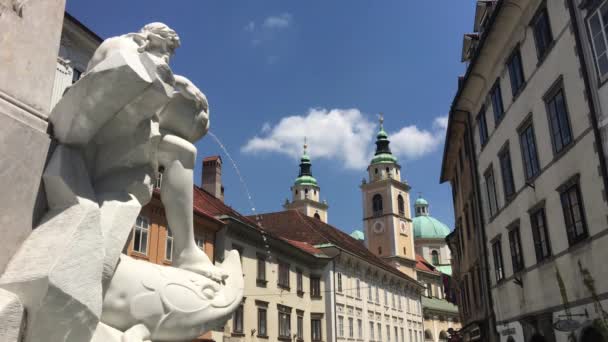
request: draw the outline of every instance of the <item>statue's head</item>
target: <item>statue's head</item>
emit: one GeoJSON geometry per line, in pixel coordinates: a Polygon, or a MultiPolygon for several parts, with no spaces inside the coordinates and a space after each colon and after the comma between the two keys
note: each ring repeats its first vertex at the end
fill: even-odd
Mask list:
{"type": "Polygon", "coordinates": [[[169,63],[170,58],[174,53],[176,49],[180,46],[180,39],[176,32],[164,23],[155,22],[146,25],[139,31],[139,38],[143,40],[142,44],[140,48],[140,52],[146,51],[155,55],[163,59],[167,63],[169,63]]]}

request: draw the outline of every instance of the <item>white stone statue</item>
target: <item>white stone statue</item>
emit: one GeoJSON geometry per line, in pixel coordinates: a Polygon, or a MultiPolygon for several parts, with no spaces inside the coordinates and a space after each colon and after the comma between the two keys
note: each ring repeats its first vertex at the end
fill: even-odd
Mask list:
{"type": "Polygon", "coordinates": [[[243,293],[243,277],[238,253],[232,250],[221,264],[213,265],[205,253],[195,245],[193,230],[193,172],[196,156],[194,142],[204,136],[208,128],[208,103],[203,93],[185,77],[172,74],[168,62],[181,41],[175,31],[160,22],[147,25],[139,32],[108,39],[99,46],[82,78],[69,89],[49,116],[58,144],[43,175],[49,211],[15,255],[0,278],[0,321],[14,322],[8,336],[26,320],[25,341],[119,341],[123,342],[158,341],[182,341],[195,338],[215,325],[221,325],[240,304],[243,293]],[[166,267],[134,260],[122,253],[141,207],[150,201],[158,167],[164,168],[161,198],[174,238],[174,267],[166,267]],[[28,317],[14,308],[20,305],[25,308],[28,317]]]}

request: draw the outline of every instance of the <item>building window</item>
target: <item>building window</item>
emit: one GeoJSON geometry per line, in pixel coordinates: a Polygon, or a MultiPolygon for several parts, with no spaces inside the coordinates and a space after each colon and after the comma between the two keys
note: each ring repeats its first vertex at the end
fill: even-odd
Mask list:
{"type": "Polygon", "coordinates": [[[361,298],[360,287],[360,280],[358,279],[356,279],[356,296],[357,298],[361,298]]]}
{"type": "Polygon", "coordinates": [[[314,215],[314,219],[315,218],[319,220],[321,219],[319,213],[315,213],[314,215]]]}
{"type": "Polygon", "coordinates": [[[376,303],[380,304],[378,303],[380,303],[379,296],[379,288],[377,285],[375,289],[376,291],[376,303]]]}
{"type": "Polygon", "coordinates": [[[368,281],[368,299],[369,301],[373,301],[373,286],[368,281]]]}
{"type": "Polygon", "coordinates": [[[172,260],[173,244],[173,238],[171,228],[167,227],[166,231],[165,250],[165,260],[170,261],[172,260]]]}
{"type": "Polygon", "coordinates": [[[279,333],[279,338],[291,339],[291,308],[282,305],[278,305],[279,333]]]}
{"type": "Polygon", "coordinates": [[[495,182],[492,166],[486,171],[484,176],[486,185],[486,191],[488,202],[490,217],[497,213],[498,206],[496,193],[495,182]]]}
{"type": "Polygon", "coordinates": [[[524,267],[524,263],[523,254],[521,246],[520,230],[518,226],[509,231],[509,240],[511,255],[512,260],[513,272],[514,273],[521,271],[524,267]]]}
{"type": "Polygon", "coordinates": [[[373,203],[373,216],[378,216],[382,215],[383,209],[382,196],[379,194],[375,194],[373,197],[372,201],[373,203]]]}
{"type": "Polygon", "coordinates": [[[377,323],[377,330],[378,338],[381,339],[382,339],[382,328],[381,323],[377,323]]]}
{"type": "Polygon", "coordinates": [[[338,337],[344,337],[344,317],[342,316],[338,316],[338,337]]]}
{"type": "Polygon", "coordinates": [[[337,273],[337,290],[338,292],[342,292],[343,291],[342,282],[342,275],[341,273],[337,273]]]}
{"type": "Polygon", "coordinates": [[[362,339],[363,338],[362,325],[362,321],[363,320],[359,319],[357,321],[357,337],[358,339],[362,339]]]}
{"type": "Polygon", "coordinates": [[[303,325],[303,313],[298,313],[297,318],[297,329],[296,336],[298,341],[302,341],[304,339],[303,330],[304,330],[303,325]]]}
{"type": "Polygon", "coordinates": [[[74,68],[72,72],[72,84],[76,83],[81,77],[82,75],[82,71],[78,69],[74,68]]]}
{"type": "Polygon", "coordinates": [[[369,333],[370,341],[376,340],[375,339],[374,328],[374,324],[373,322],[369,322],[369,333]]]}
{"type": "Polygon", "coordinates": [[[476,119],[478,128],[479,134],[480,145],[483,146],[485,145],[488,139],[488,132],[485,113],[485,109],[483,106],[476,119]]]}
{"type": "Polygon", "coordinates": [[[385,289],[384,292],[384,305],[387,306],[388,306],[388,290],[385,289]]]}
{"type": "Polygon", "coordinates": [[[432,298],[433,296],[432,287],[431,283],[426,283],[426,289],[427,297],[432,298]]]}
{"type": "Polygon", "coordinates": [[[198,247],[202,250],[204,251],[205,249],[205,241],[204,237],[201,237],[195,236],[195,242],[197,246],[198,247]]]}
{"type": "Polygon", "coordinates": [[[244,333],[243,332],[243,304],[240,304],[234,312],[233,315],[233,333],[240,334],[244,333]]]}
{"type": "Polygon", "coordinates": [[[390,325],[387,324],[386,326],[387,336],[386,334],[387,338],[387,342],[390,342],[390,337],[391,339],[390,333],[391,335],[390,329],[390,325]]]}
{"type": "Polygon", "coordinates": [[[409,341],[411,342],[415,341],[413,339],[412,333],[412,329],[409,329],[409,341]]]}
{"type": "Polygon", "coordinates": [[[553,41],[553,40],[548,13],[546,7],[544,7],[538,12],[532,22],[532,26],[534,34],[538,59],[539,61],[543,60],[547,53],[553,41]]]}
{"type": "Polygon", "coordinates": [[[505,194],[505,200],[507,201],[514,195],[515,191],[514,178],[513,179],[512,165],[508,145],[500,152],[498,158],[499,158],[502,177],[504,194],[505,194]]]}
{"type": "Polygon", "coordinates": [[[572,245],[586,238],[588,235],[582,204],[580,189],[578,184],[572,184],[560,193],[562,207],[565,221],[569,244],[572,245]]]}
{"type": "Polygon", "coordinates": [[[282,288],[289,289],[290,283],[290,275],[289,264],[284,262],[279,262],[279,273],[278,286],[282,288]]]}
{"type": "Polygon", "coordinates": [[[381,255],[382,255],[382,248],[380,245],[378,248],[378,254],[381,255]]]}
{"type": "Polygon", "coordinates": [[[550,243],[546,221],[545,210],[544,208],[541,208],[530,214],[531,226],[535,249],[536,257],[537,262],[540,262],[552,255],[551,254],[551,250],[550,243]]]}
{"type": "Polygon", "coordinates": [[[524,76],[522,64],[521,55],[519,48],[516,48],[508,59],[507,63],[512,91],[512,95],[515,97],[522,88],[524,84],[524,76]]]}
{"type": "Polygon", "coordinates": [[[265,283],[266,281],[266,258],[262,255],[258,255],[257,258],[257,281],[260,282],[265,283]]]}
{"type": "Polygon", "coordinates": [[[322,339],[322,331],[321,320],[318,318],[312,318],[311,321],[311,333],[312,341],[321,341],[322,339]]]}
{"type": "Polygon", "coordinates": [[[526,180],[530,180],[539,174],[540,170],[539,165],[537,150],[535,141],[534,130],[532,120],[520,131],[520,142],[522,153],[524,165],[526,180]]]}
{"type": "Polygon", "coordinates": [[[608,2],[604,2],[604,4],[597,9],[591,16],[588,21],[589,30],[591,35],[591,39],[593,47],[596,65],[601,80],[608,74],[608,53],[607,49],[608,43],[606,28],[607,23],[605,22],[608,18],[608,2]]]}
{"type": "Polygon", "coordinates": [[[432,256],[432,261],[433,265],[439,265],[439,253],[435,250],[434,250],[431,252],[432,256]]]}
{"type": "Polygon", "coordinates": [[[400,328],[400,330],[401,342],[405,342],[405,339],[404,328],[400,328]]]}
{"type": "Polygon", "coordinates": [[[391,293],[391,300],[392,308],[395,309],[396,307],[395,298],[395,294],[393,293],[391,293]]]}
{"type": "Polygon", "coordinates": [[[398,202],[398,207],[399,215],[401,216],[405,216],[405,211],[404,200],[402,196],[400,195],[399,194],[397,198],[398,202]]]}
{"type": "Polygon", "coordinates": [[[137,216],[136,223],[134,228],[133,241],[133,251],[147,255],[147,251],[149,231],[149,222],[147,217],[141,216],[137,216]]]}
{"type": "Polygon", "coordinates": [[[354,338],[354,319],[352,318],[348,318],[349,326],[349,338],[354,338]]]}
{"type": "Polygon", "coordinates": [[[156,177],[155,188],[160,189],[162,185],[162,179],[165,168],[162,166],[160,166],[156,175],[156,177]]]}
{"type": "Polygon", "coordinates": [[[267,310],[268,309],[259,307],[258,310],[258,324],[257,335],[262,337],[266,337],[267,335],[267,310]]]}
{"type": "Polygon", "coordinates": [[[300,269],[296,269],[296,273],[297,277],[296,276],[297,282],[297,291],[298,295],[303,294],[303,275],[301,270],[300,269]]]}
{"type": "Polygon", "coordinates": [[[563,89],[559,88],[551,93],[545,99],[547,110],[549,117],[551,134],[555,154],[560,152],[572,142],[572,137],[565,97],[564,96],[563,89]]]}
{"type": "Polygon", "coordinates": [[[502,241],[498,240],[492,244],[492,248],[494,263],[495,274],[496,280],[497,282],[501,281],[504,277],[503,259],[502,254],[501,242],[502,241]]]}
{"type": "Polygon", "coordinates": [[[502,97],[500,85],[500,79],[498,79],[493,86],[490,92],[490,97],[495,120],[495,125],[498,125],[502,118],[504,114],[503,102],[502,97]]]}
{"type": "Polygon", "coordinates": [[[321,296],[320,283],[320,277],[315,276],[311,276],[310,279],[310,285],[311,297],[316,298],[320,298],[321,296]]]}

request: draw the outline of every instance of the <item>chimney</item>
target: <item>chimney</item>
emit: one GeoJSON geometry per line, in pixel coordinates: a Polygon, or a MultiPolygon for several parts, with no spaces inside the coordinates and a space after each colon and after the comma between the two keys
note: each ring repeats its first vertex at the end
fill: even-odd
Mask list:
{"type": "Polygon", "coordinates": [[[221,172],[222,160],[220,156],[211,156],[203,159],[202,176],[202,180],[201,184],[203,189],[222,201],[224,201],[224,188],[222,184],[221,177],[221,172]]]}

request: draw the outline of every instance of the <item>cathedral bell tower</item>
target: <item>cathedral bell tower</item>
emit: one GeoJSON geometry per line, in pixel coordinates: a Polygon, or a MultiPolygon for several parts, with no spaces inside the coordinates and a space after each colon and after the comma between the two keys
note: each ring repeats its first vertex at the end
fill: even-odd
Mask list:
{"type": "Polygon", "coordinates": [[[292,196],[292,201],[286,200],[284,207],[286,209],[295,209],[308,216],[316,218],[324,222],[327,222],[327,212],[328,206],[326,202],[320,202],[320,188],[317,183],[317,181],[312,175],[310,158],[307,153],[307,145],[305,142],[303,154],[300,161],[300,169],[299,174],[291,188],[292,196]]]}
{"type": "Polygon", "coordinates": [[[410,188],[405,181],[401,181],[401,167],[392,153],[389,146],[390,142],[388,136],[383,127],[383,119],[380,115],[380,129],[377,135],[375,155],[367,169],[368,173],[368,179],[363,179],[361,186],[363,206],[363,218],[367,248],[373,253],[387,261],[404,273],[416,278],[415,265],[414,237],[410,212],[410,201],[409,192],[410,188]]]}

